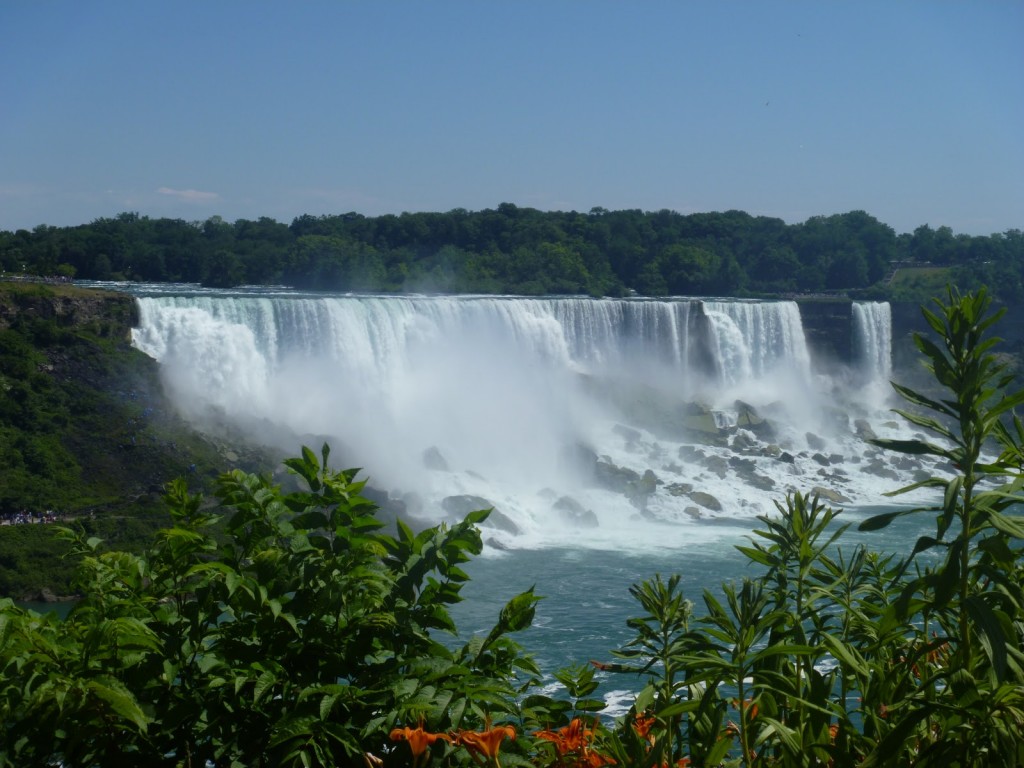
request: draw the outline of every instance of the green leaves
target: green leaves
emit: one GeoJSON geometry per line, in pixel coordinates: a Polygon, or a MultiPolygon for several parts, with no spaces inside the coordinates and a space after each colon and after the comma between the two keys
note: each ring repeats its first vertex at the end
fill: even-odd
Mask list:
{"type": "MultiPolygon", "coordinates": [[[[487,710],[515,711],[516,681],[525,673],[530,680],[539,672],[508,635],[530,626],[538,598],[531,590],[509,600],[476,657],[456,657],[431,634],[456,630],[445,606],[458,601],[467,576],[459,566],[483,548],[476,526],[488,513],[474,513],[456,525],[429,527],[415,534],[404,522],[386,536],[353,470],[331,471],[326,444],[318,456],[307,448],[285,464],[306,486],[286,493],[263,477],[234,471],[220,477],[215,507],[175,483],[166,492],[174,527],[162,532],[144,557],[98,551],[96,542],[68,536],[82,558],[81,589],[88,596],[61,622],[18,611],[8,601],[0,605],[0,743],[0,765],[14,758],[9,745],[18,744],[16,764],[137,764],[336,765],[360,763],[364,752],[384,753],[390,728],[427,715],[442,729],[480,724],[487,710]]],[[[581,705],[592,710],[597,704],[582,696],[581,705]]]]}

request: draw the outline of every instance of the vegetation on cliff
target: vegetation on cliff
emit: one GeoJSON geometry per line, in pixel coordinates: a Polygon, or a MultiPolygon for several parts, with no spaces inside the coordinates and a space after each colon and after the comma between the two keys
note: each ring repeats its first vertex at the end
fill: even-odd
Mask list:
{"type": "Polygon", "coordinates": [[[172,523],[142,555],[100,550],[98,540],[67,529],[65,537],[80,560],[81,600],[64,621],[0,602],[0,765],[187,765],[548,766],[1017,766],[1024,762],[1024,529],[1018,509],[1024,498],[1024,425],[1012,412],[1024,399],[994,355],[989,297],[954,293],[925,316],[935,333],[916,342],[944,394],[936,399],[900,385],[907,407],[900,413],[923,432],[911,441],[875,441],[889,450],[946,458],[957,472],[918,483],[935,491],[935,503],[881,515],[861,525],[868,530],[886,527],[897,515],[929,515],[936,525],[905,558],[882,557],[861,547],[844,552],[836,514],[813,497],[790,495],[739,550],[761,573],[703,594],[701,610],[683,596],[678,576],[656,576],[630,588],[641,614],[627,622],[637,635],[607,662],[559,671],[562,697],[543,693],[538,668],[511,635],[531,623],[537,597],[532,590],[510,598],[490,633],[458,643],[449,610],[468,578],[460,566],[482,548],[478,528],[487,511],[416,533],[401,522],[388,534],[351,470],[331,471],[327,446],[285,462],[303,489],[285,492],[268,478],[236,471],[221,476],[212,507],[178,481],[166,493],[172,523]],[[600,716],[599,674],[630,676],[640,689],[628,714],[615,721],[600,716]]]}
{"type": "Polygon", "coordinates": [[[130,346],[130,330],[136,308],[130,296],[60,285],[0,282],[0,523],[0,568],[0,595],[32,596],[44,589],[57,594],[69,594],[73,566],[61,557],[68,549],[54,538],[55,526],[37,521],[72,520],[115,546],[138,548],[149,542],[155,530],[169,522],[161,500],[164,485],[177,476],[187,476],[196,489],[212,487],[212,481],[226,466],[215,447],[181,421],[163,395],[156,362],[130,346]]]}

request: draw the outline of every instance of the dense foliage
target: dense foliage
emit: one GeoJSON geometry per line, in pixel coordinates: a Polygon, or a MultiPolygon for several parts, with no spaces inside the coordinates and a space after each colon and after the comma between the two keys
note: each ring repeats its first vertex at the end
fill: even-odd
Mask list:
{"type": "Polygon", "coordinates": [[[0,526],[0,595],[23,597],[48,589],[58,594],[69,594],[73,566],[59,557],[67,549],[54,538],[54,526],[31,524],[41,519],[74,518],[114,546],[138,548],[169,522],[161,497],[164,484],[186,472],[196,487],[209,486],[224,463],[215,448],[176,416],[163,394],[155,362],[129,345],[130,317],[117,315],[131,311],[132,299],[60,285],[0,283],[0,521],[20,524],[0,526]],[[61,305],[78,308],[78,317],[55,313],[61,305]]]}
{"type": "Polygon", "coordinates": [[[530,625],[537,597],[530,591],[510,598],[490,633],[459,643],[448,609],[468,578],[460,566],[482,547],[477,526],[488,512],[473,512],[462,522],[414,532],[399,520],[388,534],[352,470],[330,471],[327,448],[285,462],[303,487],[286,492],[266,478],[237,471],[222,476],[213,507],[175,482],[166,494],[174,523],[143,556],[97,549],[97,540],[66,532],[81,560],[80,585],[85,597],[63,621],[0,602],[0,766],[224,765],[511,766],[1019,766],[1024,762],[1024,568],[1021,563],[1024,427],[1012,410],[1024,400],[994,356],[988,296],[953,293],[925,316],[938,335],[916,341],[944,394],[935,400],[902,386],[907,418],[924,432],[912,441],[877,441],[891,450],[946,458],[957,471],[918,483],[935,491],[936,505],[902,509],[867,520],[861,528],[878,530],[900,515],[932,515],[936,533],[919,538],[908,557],[881,556],[861,547],[845,553],[835,512],[813,497],[791,494],[739,550],[761,574],[702,594],[702,611],[681,593],[679,576],[656,576],[630,588],[641,613],[627,622],[637,635],[609,661],[556,673],[566,695],[557,700],[539,692],[540,671],[509,634],[530,625]],[[599,674],[635,676],[640,690],[628,715],[615,721],[600,718],[599,674]],[[219,521],[229,535],[223,540],[210,534],[219,521]]]}
{"type": "Polygon", "coordinates": [[[939,270],[943,282],[955,281],[967,289],[987,282],[1004,302],[1024,298],[1024,236],[1019,229],[987,237],[956,235],[947,227],[920,226],[911,234],[900,234],[863,211],[811,218],[799,225],[737,211],[683,215],[672,211],[543,212],[506,203],[492,210],[369,216],[354,213],[316,217],[305,214],[287,225],[266,217],[229,223],[216,216],[201,222],[150,218],[129,212],[76,227],[39,226],[31,231],[0,232],[0,270],[81,278],[193,282],[222,287],[241,284],[284,284],[312,290],[474,292],[486,293],[622,295],[631,290],[644,295],[741,295],[765,293],[872,290],[875,297],[917,298],[909,283],[889,285],[895,266],[914,267],[910,274],[939,270]]]}

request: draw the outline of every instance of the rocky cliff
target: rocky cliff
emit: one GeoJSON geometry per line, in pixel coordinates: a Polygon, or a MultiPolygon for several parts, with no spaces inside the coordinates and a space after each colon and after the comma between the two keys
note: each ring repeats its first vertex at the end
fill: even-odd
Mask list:
{"type": "Polygon", "coordinates": [[[39,319],[54,322],[58,327],[83,331],[104,338],[119,340],[130,340],[131,328],[138,323],[138,308],[133,297],[123,294],[82,288],[60,283],[11,282],[0,282],[0,329],[7,329],[14,323],[39,319]]]}

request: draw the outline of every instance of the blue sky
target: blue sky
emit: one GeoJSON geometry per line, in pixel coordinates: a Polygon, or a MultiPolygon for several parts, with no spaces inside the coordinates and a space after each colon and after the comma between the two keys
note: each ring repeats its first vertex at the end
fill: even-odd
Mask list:
{"type": "Polygon", "coordinates": [[[0,6],[0,230],[77,224],[127,211],[199,221],[218,214],[230,221],[266,215],[288,223],[295,215],[484,209],[506,202],[547,210],[670,209],[683,213],[735,209],[795,221],[862,208],[902,233],[926,223],[976,235],[1024,227],[1024,2],[886,1],[635,2],[592,0],[377,2],[89,2],[9,0],[0,6]]]}

